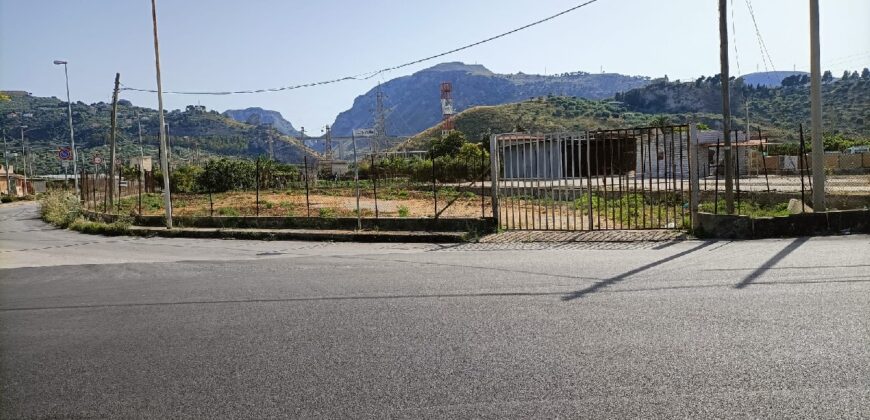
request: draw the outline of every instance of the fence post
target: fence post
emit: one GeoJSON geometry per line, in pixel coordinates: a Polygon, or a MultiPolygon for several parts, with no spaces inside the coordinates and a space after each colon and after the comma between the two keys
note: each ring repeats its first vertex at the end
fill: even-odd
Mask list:
{"type": "Polygon", "coordinates": [[[121,211],[121,204],[122,192],[121,188],[122,182],[122,165],[118,165],[118,192],[117,197],[118,203],[117,207],[119,214],[121,211]]]}
{"type": "Polygon", "coordinates": [[[490,174],[491,200],[493,216],[496,220],[496,225],[500,227],[500,215],[498,191],[498,174],[500,166],[497,144],[498,134],[490,134],[490,174]]]}
{"type": "Polygon", "coordinates": [[[309,180],[308,163],[307,154],[304,157],[304,171],[305,191],[306,197],[307,217],[311,217],[310,213],[309,188],[309,180]]]}
{"type": "Polygon", "coordinates": [[[430,157],[432,164],[432,184],[433,190],[434,212],[434,217],[437,221],[438,216],[437,199],[437,192],[435,158],[434,154],[430,153],[430,157]]]}
{"type": "Polygon", "coordinates": [[[138,164],[137,166],[137,170],[138,198],[138,213],[140,217],[142,214],[141,206],[142,202],[142,177],[143,179],[141,168],[138,164]]]}
{"type": "MultiPolygon", "coordinates": [[[[800,126],[801,131],[800,132],[801,138],[800,148],[797,167],[801,175],[801,213],[806,213],[807,209],[805,204],[806,200],[804,196],[804,171],[802,167],[806,167],[801,159],[801,156],[806,156],[807,152],[805,148],[804,137],[804,126],[802,123],[800,126]]],[[[821,163],[824,165],[824,162],[821,163]]]]}
{"type": "Polygon", "coordinates": [[[481,203],[481,218],[485,218],[485,196],[484,198],[485,190],[484,191],[485,174],[484,151],[481,147],[480,164],[480,177],[481,189],[480,193],[481,203]]]}
{"type": "Polygon", "coordinates": [[[378,175],[374,158],[374,154],[371,155],[371,167],[373,183],[374,201],[375,215],[375,219],[378,220],[379,216],[377,196],[377,187],[378,175]]]}
{"type": "Polygon", "coordinates": [[[362,231],[361,220],[360,197],[359,174],[359,166],[357,154],[357,150],[355,136],[355,132],[356,131],[352,130],[352,144],[353,148],[354,168],[354,179],[356,191],[356,200],[357,222],[357,229],[362,231]]]}
{"type": "Polygon", "coordinates": [[[699,227],[698,210],[700,195],[700,183],[699,174],[697,170],[699,164],[698,149],[697,124],[691,123],[689,129],[689,149],[690,199],[690,211],[691,227],[693,232],[699,227]]]}
{"type": "Polygon", "coordinates": [[[255,207],[256,216],[259,216],[259,201],[260,179],[260,157],[258,156],[256,161],[255,168],[255,186],[256,190],[255,207]]]}
{"type": "Polygon", "coordinates": [[[715,167],[716,171],[714,186],[714,214],[718,214],[718,196],[719,174],[720,148],[720,138],[717,138],[716,149],[716,163],[715,167]]]}
{"type": "Polygon", "coordinates": [[[770,188],[768,174],[768,169],[766,165],[766,160],[764,143],[762,137],[762,133],[760,128],[758,128],[758,134],[761,154],[763,165],[765,177],[767,192],[770,193],[770,188]]]}

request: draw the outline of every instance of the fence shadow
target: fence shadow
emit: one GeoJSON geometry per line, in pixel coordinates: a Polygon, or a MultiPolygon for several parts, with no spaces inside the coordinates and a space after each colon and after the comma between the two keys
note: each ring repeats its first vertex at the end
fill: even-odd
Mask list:
{"type": "Polygon", "coordinates": [[[733,287],[737,289],[741,289],[750,285],[767,271],[775,266],[780,261],[808,241],[809,237],[794,238],[794,240],[764,263],[757,269],[744,278],[741,282],[733,287]]]}
{"type": "Polygon", "coordinates": [[[624,280],[629,277],[645,271],[660,265],[674,260],[695,252],[712,245],[717,242],[713,241],[705,241],[697,246],[670,256],[658,260],[613,277],[601,280],[584,289],[569,293],[561,298],[562,301],[569,301],[580,298],[593,293],[624,280]]]}

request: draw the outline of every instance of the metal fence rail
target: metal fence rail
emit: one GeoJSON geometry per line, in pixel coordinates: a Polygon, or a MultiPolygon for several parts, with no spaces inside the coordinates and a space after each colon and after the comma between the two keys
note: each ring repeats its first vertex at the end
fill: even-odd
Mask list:
{"type": "Polygon", "coordinates": [[[500,225],[503,229],[542,230],[679,229],[690,226],[688,183],[689,169],[688,146],[689,127],[681,125],[668,127],[586,131],[547,134],[513,133],[494,135],[491,140],[491,153],[495,179],[493,183],[500,225]]]}

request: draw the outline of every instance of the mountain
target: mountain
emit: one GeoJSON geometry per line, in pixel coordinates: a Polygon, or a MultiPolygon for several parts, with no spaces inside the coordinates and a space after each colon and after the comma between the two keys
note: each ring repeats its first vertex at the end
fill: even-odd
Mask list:
{"type": "MultiPolygon", "coordinates": [[[[787,139],[793,139],[801,123],[808,127],[810,116],[810,96],[808,83],[771,88],[761,85],[745,84],[743,79],[736,79],[732,85],[731,96],[731,109],[735,117],[740,118],[745,115],[747,102],[750,119],[783,130],[787,139]]],[[[650,114],[664,114],[721,113],[721,86],[718,77],[708,77],[685,83],[677,83],[658,80],[644,87],[617,94],[614,98],[623,104],[628,111],[650,114]]],[[[861,137],[870,137],[870,110],[867,99],[870,95],[870,77],[852,77],[848,79],[835,79],[822,84],[823,116],[826,131],[861,137]]]]}
{"type": "MultiPolygon", "coordinates": [[[[270,126],[242,123],[201,106],[190,105],[183,110],[176,109],[165,113],[173,161],[199,161],[211,156],[255,157],[269,154],[269,139],[275,140],[272,146],[276,160],[293,163],[301,162],[304,156],[316,153],[293,137],[278,133],[270,126]]],[[[56,148],[69,145],[69,132],[66,102],[54,97],[38,97],[22,91],[6,91],[0,99],[0,129],[6,132],[9,148],[21,150],[20,125],[28,125],[25,134],[28,150],[36,164],[35,172],[50,173],[61,172],[56,148]]],[[[139,121],[142,128],[142,153],[158,158],[159,133],[157,110],[135,106],[127,100],[120,100],[118,107],[118,150],[124,160],[140,154],[139,121]]],[[[110,127],[111,104],[102,102],[91,104],[76,102],[72,106],[76,145],[86,160],[98,152],[107,158],[110,127]]]]}
{"type": "Polygon", "coordinates": [[[739,77],[744,81],[745,84],[758,85],[762,85],[766,87],[779,87],[785,78],[795,75],[809,75],[809,73],[797,71],[768,71],[766,72],[757,72],[744,75],[739,77]]]}
{"type": "Polygon", "coordinates": [[[386,131],[389,136],[400,136],[413,135],[441,121],[440,86],[441,82],[451,82],[454,110],[458,112],[476,106],[504,104],[549,94],[594,99],[610,98],[617,92],[643,86],[649,83],[649,78],[616,74],[591,74],[583,72],[565,73],[560,75],[496,74],[481,65],[469,65],[457,62],[439,64],[407,76],[392,79],[356,98],[351,108],[339,114],[332,127],[335,136],[349,136],[352,129],[373,127],[374,113],[378,88],[383,94],[386,113],[386,131]]]}
{"type": "Polygon", "coordinates": [[[298,137],[302,134],[295,129],[291,123],[283,118],[283,117],[278,111],[267,110],[257,107],[250,107],[245,109],[227,110],[222,114],[237,121],[253,125],[259,125],[263,124],[270,125],[279,132],[289,136],[298,137]]]}
{"type": "MultiPolygon", "coordinates": [[[[556,96],[544,96],[509,104],[473,107],[455,115],[454,120],[456,129],[464,133],[469,140],[486,142],[490,134],[518,131],[546,132],[650,126],[662,121],[675,124],[698,122],[721,130],[721,92],[716,77],[708,77],[694,82],[682,83],[657,80],[644,87],[617,94],[616,99],[596,100],[556,96]]],[[[807,85],[772,88],[736,83],[732,96],[732,107],[735,125],[740,129],[746,125],[744,99],[749,99],[750,123],[777,140],[794,141],[799,138],[799,123],[808,128],[810,118],[809,89],[807,85]]],[[[870,97],[870,78],[852,78],[847,80],[837,79],[823,85],[824,117],[825,132],[870,144],[870,112],[866,98],[870,97]]],[[[408,140],[398,148],[426,149],[429,141],[440,136],[441,124],[436,124],[408,140]]]]}

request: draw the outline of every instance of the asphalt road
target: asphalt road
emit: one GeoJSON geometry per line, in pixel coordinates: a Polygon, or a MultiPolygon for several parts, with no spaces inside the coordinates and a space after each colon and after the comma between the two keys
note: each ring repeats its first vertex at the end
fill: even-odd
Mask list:
{"type": "Polygon", "coordinates": [[[516,417],[693,417],[761,417],[870,418],[870,236],[855,236],[754,241],[611,244],[472,244],[468,245],[358,244],[97,237],[53,229],[39,221],[33,205],[0,206],[0,418],[516,417]]]}

